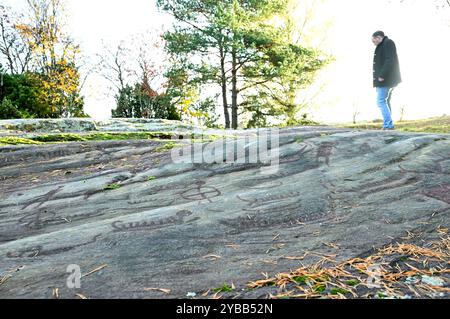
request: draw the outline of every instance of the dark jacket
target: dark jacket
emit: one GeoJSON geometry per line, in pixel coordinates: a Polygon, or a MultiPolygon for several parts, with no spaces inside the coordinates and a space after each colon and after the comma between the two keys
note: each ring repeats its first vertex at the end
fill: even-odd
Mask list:
{"type": "Polygon", "coordinates": [[[395,43],[390,39],[388,37],[384,37],[383,41],[376,47],[374,55],[373,70],[373,87],[394,87],[398,85],[402,81],[401,76],[398,56],[395,43]],[[384,78],[385,81],[383,82],[378,81],[378,77],[384,78]]]}

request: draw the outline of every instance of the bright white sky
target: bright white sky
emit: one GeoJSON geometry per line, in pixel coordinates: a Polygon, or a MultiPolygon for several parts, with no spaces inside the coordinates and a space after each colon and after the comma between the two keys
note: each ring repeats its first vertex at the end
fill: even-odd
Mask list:
{"type": "Polygon", "coordinates": [[[368,119],[381,118],[375,103],[375,93],[371,82],[374,45],[370,41],[370,35],[377,30],[382,30],[396,42],[399,56],[403,82],[394,93],[392,102],[395,119],[400,115],[399,109],[404,106],[404,119],[415,119],[450,114],[450,94],[448,76],[450,69],[450,16],[446,22],[433,7],[430,0],[411,0],[407,3],[400,4],[399,1],[379,0],[330,0],[327,5],[335,14],[335,23],[328,37],[327,48],[336,58],[336,62],[328,68],[324,75],[328,84],[318,104],[322,106],[317,117],[328,122],[350,121],[355,107],[361,113],[357,119],[368,119]]]}
{"type": "MultiPolygon", "coordinates": [[[[370,120],[381,117],[375,103],[375,92],[371,85],[373,48],[370,36],[375,31],[381,28],[397,44],[404,83],[398,88],[393,98],[394,117],[398,119],[400,107],[405,106],[404,118],[413,119],[450,114],[450,94],[448,76],[450,72],[450,19],[445,21],[432,6],[429,0],[411,0],[406,4],[396,4],[397,0],[325,0],[318,12],[316,23],[333,19],[334,23],[325,36],[324,49],[336,57],[336,61],[322,72],[315,86],[324,86],[321,94],[312,102],[320,107],[315,109],[313,119],[328,122],[350,122],[355,108],[359,111],[358,120],[370,120]]],[[[81,44],[86,54],[93,55],[101,51],[101,40],[117,43],[137,33],[170,25],[171,17],[158,12],[155,0],[67,0],[69,17],[68,25],[74,36],[81,44]]],[[[84,90],[87,113],[96,118],[110,117],[110,110],[114,105],[114,98],[108,96],[107,83],[98,76],[91,76],[84,90]]],[[[0,3],[6,3],[17,9],[23,6],[26,0],[0,0],[0,3]]]]}

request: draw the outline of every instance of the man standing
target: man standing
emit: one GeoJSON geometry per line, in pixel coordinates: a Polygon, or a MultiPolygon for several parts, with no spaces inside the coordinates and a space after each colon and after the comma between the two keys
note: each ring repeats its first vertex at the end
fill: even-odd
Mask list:
{"type": "Polygon", "coordinates": [[[376,31],[372,37],[372,42],[377,46],[374,54],[373,71],[373,85],[377,91],[377,102],[378,106],[381,110],[384,119],[383,130],[394,130],[394,124],[391,116],[392,112],[390,102],[393,89],[402,81],[401,77],[398,57],[395,43],[390,39],[381,31],[376,31]]]}

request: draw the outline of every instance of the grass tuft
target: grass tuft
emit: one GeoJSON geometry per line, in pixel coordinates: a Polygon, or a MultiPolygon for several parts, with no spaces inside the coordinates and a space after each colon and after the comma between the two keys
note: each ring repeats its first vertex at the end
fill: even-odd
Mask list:
{"type": "Polygon", "coordinates": [[[115,190],[120,188],[122,186],[116,183],[111,183],[113,184],[107,184],[109,185],[105,186],[103,190],[107,191],[108,190],[115,190]]]}
{"type": "Polygon", "coordinates": [[[212,290],[216,293],[231,292],[234,290],[234,289],[227,284],[224,284],[222,287],[216,288],[212,290]]]}

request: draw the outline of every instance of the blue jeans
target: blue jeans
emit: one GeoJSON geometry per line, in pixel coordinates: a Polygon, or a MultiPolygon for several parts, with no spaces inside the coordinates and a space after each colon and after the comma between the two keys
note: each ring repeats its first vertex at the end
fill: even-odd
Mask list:
{"type": "Polygon", "coordinates": [[[393,88],[387,87],[378,87],[376,88],[377,92],[377,102],[378,106],[381,110],[383,117],[384,121],[383,128],[388,129],[393,129],[394,127],[393,121],[391,116],[392,112],[390,102],[392,94],[393,88]]]}

